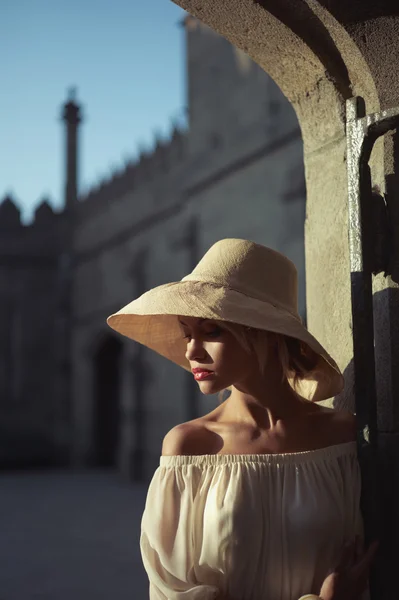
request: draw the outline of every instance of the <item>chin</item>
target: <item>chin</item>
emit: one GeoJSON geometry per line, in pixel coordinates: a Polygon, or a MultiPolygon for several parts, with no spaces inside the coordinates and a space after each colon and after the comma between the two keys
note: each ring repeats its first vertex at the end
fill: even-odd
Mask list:
{"type": "Polygon", "coordinates": [[[219,392],[225,389],[227,387],[222,385],[218,385],[214,383],[203,381],[205,382],[199,382],[199,388],[202,394],[207,395],[217,394],[219,392]]]}

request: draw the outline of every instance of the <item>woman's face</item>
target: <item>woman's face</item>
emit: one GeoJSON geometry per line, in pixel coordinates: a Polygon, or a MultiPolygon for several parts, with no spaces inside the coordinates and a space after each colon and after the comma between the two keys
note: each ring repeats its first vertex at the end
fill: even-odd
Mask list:
{"type": "Polygon", "coordinates": [[[233,334],[212,320],[194,317],[178,316],[179,321],[184,331],[183,336],[187,342],[186,357],[192,369],[198,368],[212,371],[209,375],[202,379],[196,379],[202,393],[207,394],[214,394],[251,376],[256,364],[252,356],[245,351],[233,334]]]}

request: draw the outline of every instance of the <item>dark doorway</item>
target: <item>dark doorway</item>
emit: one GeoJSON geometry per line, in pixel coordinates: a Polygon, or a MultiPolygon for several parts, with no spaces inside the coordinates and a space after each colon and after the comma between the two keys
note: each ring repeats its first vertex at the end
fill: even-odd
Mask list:
{"type": "Polygon", "coordinates": [[[95,465],[105,467],[115,467],[117,459],[116,455],[118,446],[120,423],[120,366],[123,344],[113,336],[108,336],[101,343],[94,357],[95,368],[93,429],[94,439],[95,465]]]}

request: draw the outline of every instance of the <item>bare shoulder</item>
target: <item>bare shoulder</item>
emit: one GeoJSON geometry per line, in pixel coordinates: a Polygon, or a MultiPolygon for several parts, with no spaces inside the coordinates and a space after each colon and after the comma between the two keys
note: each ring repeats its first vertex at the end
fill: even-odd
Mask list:
{"type": "Polygon", "coordinates": [[[339,444],[340,443],[344,443],[352,441],[356,441],[357,433],[357,423],[356,416],[351,412],[344,409],[340,410],[324,407],[323,408],[319,415],[324,415],[328,429],[333,437],[333,443],[339,444]]]}
{"type": "Polygon", "coordinates": [[[210,432],[199,422],[192,421],[176,425],[164,436],[162,447],[162,456],[185,455],[198,455],[208,453],[204,451],[209,445],[209,440],[210,432]]]}
{"type": "Polygon", "coordinates": [[[357,435],[357,420],[354,414],[347,410],[337,410],[332,417],[335,424],[337,428],[337,432],[340,436],[342,440],[341,443],[353,441],[356,441],[357,435]]]}

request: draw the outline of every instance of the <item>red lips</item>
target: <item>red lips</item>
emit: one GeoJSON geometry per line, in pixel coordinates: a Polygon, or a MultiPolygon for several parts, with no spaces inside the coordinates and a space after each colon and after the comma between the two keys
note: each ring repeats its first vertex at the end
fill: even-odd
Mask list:
{"type": "Polygon", "coordinates": [[[211,373],[212,371],[207,369],[199,368],[193,368],[192,371],[192,373],[196,374],[197,373],[206,372],[211,373]]]}

